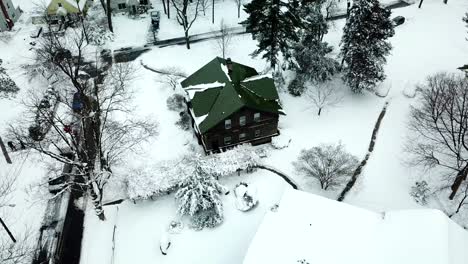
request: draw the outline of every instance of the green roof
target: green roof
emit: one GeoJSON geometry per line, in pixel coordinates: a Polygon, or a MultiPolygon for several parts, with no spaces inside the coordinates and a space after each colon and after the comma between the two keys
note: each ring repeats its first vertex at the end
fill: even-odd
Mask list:
{"type": "Polygon", "coordinates": [[[277,91],[273,81],[270,76],[260,76],[254,68],[234,62],[232,62],[232,71],[229,75],[226,64],[226,60],[217,57],[180,83],[190,97],[192,105],[192,109],[195,120],[201,133],[206,132],[231,115],[242,108],[246,107],[260,111],[282,114],[281,108],[277,91]]]}

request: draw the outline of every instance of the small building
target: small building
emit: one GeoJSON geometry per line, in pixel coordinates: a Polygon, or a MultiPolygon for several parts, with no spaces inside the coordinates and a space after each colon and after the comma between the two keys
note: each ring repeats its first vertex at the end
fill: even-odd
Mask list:
{"type": "Polygon", "coordinates": [[[345,203],[289,188],[285,190],[279,204],[266,213],[252,241],[242,264],[256,264],[260,263],[277,264],[293,263],[348,264],[454,264],[468,264],[468,232],[454,222],[441,211],[430,209],[417,209],[376,212],[361,208],[345,203]]]}
{"type": "Polygon", "coordinates": [[[7,31],[12,29],[14,25],[14,24],[19,18],[21,14],[21,10],[17,7],[14,6],[11,0],[0,0],[0,32],[3,31],[7,31]]]}
{"type": "Polygon", "coordinates": [[[279,115],[284,115],[279,101],[278,92],[270,75],[259,75],[254,68],[217,57],[180,83],[187,94],[187,107],[192,119],[192,125],[200,143],[206,152],[214,152],[244,143],[250,143],[254,145],[271,142],[271,138],[279,134],[278,127],[279,115]]]}
{"type": "Polygon", "coordinates": [[[137,14],[140,8],[145,8],[143,9],[148,10],[150,7],[150,0],[113,0],[111,3],[111,9],[115,12],[127,12],[130,14],[137,14]]]}

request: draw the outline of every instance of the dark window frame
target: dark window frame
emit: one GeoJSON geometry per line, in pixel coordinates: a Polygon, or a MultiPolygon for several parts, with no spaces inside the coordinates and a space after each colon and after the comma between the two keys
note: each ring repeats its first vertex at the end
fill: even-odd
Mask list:
{"type": "Polygon", "coordinates": [[[224,145],[228,145],[232,143],[232,137],[230,136],[225,136],[223,141],[224,143],[224,145]]]}
{"type": "Polygon", "coordinates": [[[261,134],[261,130],[260,129],[256,129],[254,133],[256,134],[254,134],[257,139],[258,136],[259,138],[261,134]]]}
{"type": "Polygon", "coordinates": [[[231,119],[226,119],[224,123],[224,126],[226,130],[231,129],[232,127],[232,123],[231,119]]]}
{"type": "Polygon", "coordinates": [[[254,118],[253,116],[254,122],[259,122],[261,118],[261,113],[257,112],[258,113],[254,113],[254,118]]]}

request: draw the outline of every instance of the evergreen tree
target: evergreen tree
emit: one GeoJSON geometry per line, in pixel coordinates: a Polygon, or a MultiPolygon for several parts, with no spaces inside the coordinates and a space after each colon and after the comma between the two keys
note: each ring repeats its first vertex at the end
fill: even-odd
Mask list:
{"type": "Polygon", "coordinates": [[[207,227],[212,228],[223,222],[223,205],[220,198],[220,194],[226,189],[211,175],[208,175],[202,167],[198,164],[194,174],[185,179],[181,184],[180,187],[175,196],[179,203],[178,212],[182,215],[188,215],[191,219],[193,228],[199,230],[207,227]]]}
{"type": "Polygon", "coordinates": [[[386,78],[383,67],[386,62],[386,57],[391,51],[391,44],[386,40],[394,35],[394,30],[390,18],[391,12],[381,7],[378,0],[355,0],[344,29],[344,34],[341,43],[342,44],[341,55],[344,61],[347,65],[343,78],[350,87],[353,92],[359,93],[366,89],[372,91],[377,83],[384,80],[386,78]]]}
{"type": "Polygon", "coordinates": [[[1,58],[0,60],[0,98],[6,98],[16,94],[19,90],[19,89],[13,80],[7,74],[5,69],[1,66],[2,62],[1,58]]]}
{"type": "Polygon", "coordinates": [[[292,82],[288,88],[290,93],[297,96],[302,94],[304,90],[304,85],[305,81],[311,81],[314,83],[320,83],[330,80],[339,70],[339,65],[337,61],[327,55],[334,49],[326,43],[322,41],[324,36],[328,31],[328,26],[322,12],[320,3],[304,3],[302,10],[302,15],[303,19],[302,24],[303,26],[301,40],[293,46],[293,58],[291,66],[297,73],[297,79],[292,82]]]}
{"type": "Polygon", "coordinates": [[[254,0],[250,3],[245,5],[244,11],[250,16],[244,22],[247,26],[247,30],[253,34],[253,38],[258,40],[258,48],[251,55],[255,57],[264,52],[262,57],[269,61],[272,68],[274,68],[280,63],[278,58],[280,51],[286,59],[290,57],[290,53],[289,49],[290,43],[298,41],[296,30],[299,25],[297,17],[291,10],[296,10],[297,1],[286,3],[279,0],[254,0]]]}

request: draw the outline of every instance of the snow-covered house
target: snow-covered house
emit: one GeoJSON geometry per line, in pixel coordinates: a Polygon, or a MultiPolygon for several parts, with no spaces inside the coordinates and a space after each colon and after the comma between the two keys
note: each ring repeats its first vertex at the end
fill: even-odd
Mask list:
{"type": "Polygon", "coordinates": [[[76,14],[85,14],[90,6],[92,5],[93,1],[94,0],[51,0],[47,6],[47,13],[49,16],[60,15],[65,16],[63,15],[71,14],[69,15],[76,14]]]}
{"type": "Polygon", "coordinates": [[[243,263],[248,264],[256,264],[260,263],[279,264],[315,263],[326,264],[430,264],[468,264],[468,232],[455,223],[439,210],[423,209],[392,211],[378,213],[304,192],[290,189],[285,191],[277,209],[267,213],[252,242],[243,263]]]}
{"type": "Polygon", "coordinates": [[[254,68],[217,57],[180,83],[187,93],[187,102],[188,110],[192,118],[192,124],[199,141],[203,146],[206,152],[216,151],[244,143],[260,144],[270,142],[272,137],[279,134],[278,127],[279,115],[283,114],[278,95],[277,90],[271,77],[267,75],[259,75],[254,68]]]}
{"type": "Polygon", "coordinates": [[[111,3],[111,9],[115,12],[128,12],[132,14],[136,14],[140,6],[150,7],[150,1],[148,0],[113,0],[111,3]]]}
{"type": "Polygon", "coordinates": [[[15,7],[12,2],[11,0],[0,0],[0,32],[2,31],[11,30],[14,25],[15,22],[17,21],[21,14],[19,7],[15,7]]]}

